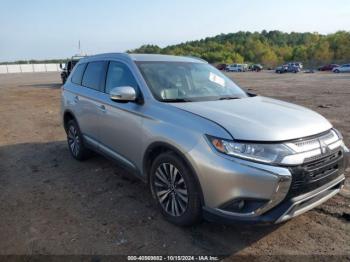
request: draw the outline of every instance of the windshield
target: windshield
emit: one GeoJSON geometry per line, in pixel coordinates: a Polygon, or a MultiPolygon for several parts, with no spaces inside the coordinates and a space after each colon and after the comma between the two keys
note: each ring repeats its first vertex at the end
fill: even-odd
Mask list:
{"type": "Polygon", "coordinates": [[[230,99],[247,97],[246,93],[241,89],[231,80],[214,67],[204,63],[178,62],[146,62],[136,62],[151,91],[157,100],[165,102],[180,101],[180,102],[203,101],[209,100],[230,99]]]}

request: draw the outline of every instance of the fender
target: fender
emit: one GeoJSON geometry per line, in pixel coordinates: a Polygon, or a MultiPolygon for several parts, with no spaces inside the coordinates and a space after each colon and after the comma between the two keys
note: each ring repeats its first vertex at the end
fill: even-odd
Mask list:
{"type": "Polygon", "coordinates": [[[193,175],[199,190],[200,198],[202,205],[205,205],[204,198],[201,186],[197,175],[193,167],[190,162],[185,156],[178,148],[173,145],[169,144],[165,142],[155,142],[151,144],[150,144],[145,151],[143,158],[142,166],[143,168],[143,173],[145,177],[146,175],[146,179],[147,185],[149,182],[150,175],[149,173],[149,169],[147,165],[149,160],[150,154],[154,149],[158,148],[162,148],[167,149],[174,152],[181,158],[190,169],[193,175]]]}

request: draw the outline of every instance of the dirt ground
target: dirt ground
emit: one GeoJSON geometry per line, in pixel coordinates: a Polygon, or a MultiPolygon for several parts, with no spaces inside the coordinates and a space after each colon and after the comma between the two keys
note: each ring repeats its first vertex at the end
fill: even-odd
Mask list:
{"type": "MultiPolygon", "coordinates": [[[[177,227],[163,220],[152,201],[147,186],[130,176],[124,170],[102,157],[97,156],[84,163],[73,160],[68,151],[59,113],[60,109],[60,79],[58,73],[35,73],[33,74],[10,74],[0,75],[0,255],[9,254],[74,254],[107,255],[116,254],[141,255],[192,254],[223,255],[229,260],[234,255],[251,255],[274,260],[276,255],[312,255],[316,262],[322,257],[318,255],[332,255],[339,259],[350,258],[350,189],[349,178],[343,192],[319,207],[283,224],[271,226],[228,226],[204,222],[199,225],[188,228],[177,227]]],[[[313,74],[290,74],[278,75],[270,72],[258,73],[233,73],[229,74],[238,84],[261,95],[273,97],[303,105],[319,112],[331,121],[343,134],[347,144],[350,145],[350,74],[317,73],[313,74]]],[[[348,168],[347,178],[350,173],[348,168]]]]}

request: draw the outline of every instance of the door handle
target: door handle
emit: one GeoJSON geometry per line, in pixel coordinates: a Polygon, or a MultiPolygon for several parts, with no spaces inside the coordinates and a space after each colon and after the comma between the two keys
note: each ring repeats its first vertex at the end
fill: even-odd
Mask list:
{"type": "Polygon", "coordinates": [[[106,107],[104,105],[100,105],[98,106],[99,110],[101,110],[102,112],[106,112],[106,107]]]}

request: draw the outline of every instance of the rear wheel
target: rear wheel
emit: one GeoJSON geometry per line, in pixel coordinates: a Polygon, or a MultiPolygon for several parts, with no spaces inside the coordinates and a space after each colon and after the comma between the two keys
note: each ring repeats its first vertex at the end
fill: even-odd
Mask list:
{"type": "Polygon", "coordinates": [[[177,225],[186,226],[194,224],[201,219],[201,205],[200,196],[197,184],[191,171],[182,160],[178,156],[171,152],[167,152],[158,156],[153,162],[150,175],[150,185],[153,197],[156,201],[159,208],[164,217],[169,221],[177,225]]]}
{"type": "Polygon", "coordinates": [[[80,131],[79,127],[77,123],[74,119],[70,120],[69,120],[66,127],[67,139],[69,150],[72,156],[76,159],[80,161],[84,160],[88,158],[90,154],[90,150],[87,149],[84,145],[83,141],[83,137],[80,131]]]}

